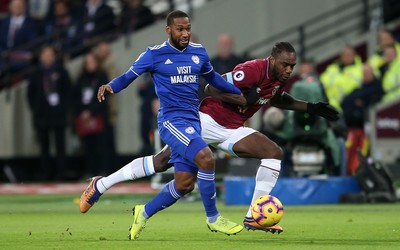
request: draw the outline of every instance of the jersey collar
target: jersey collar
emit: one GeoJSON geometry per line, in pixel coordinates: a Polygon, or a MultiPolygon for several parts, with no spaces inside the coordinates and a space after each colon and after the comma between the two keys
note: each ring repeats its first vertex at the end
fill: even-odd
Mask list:
{"type": "Polygon", "coordinates": [[[182,51],[176,48],[170,43],[170,39],[167,39],[167,45],[171,48],[177,51],[178,52],[182,52],[180,53],[184,52],[187,48],[187,47],[184,49],[182,51]]]}
{"type": "Polygon", "coordinates": [[[270,57],[267,57],[266,60],[267,63],[266,68],[266,76],[269,81],[270,79],[270,57]]]}

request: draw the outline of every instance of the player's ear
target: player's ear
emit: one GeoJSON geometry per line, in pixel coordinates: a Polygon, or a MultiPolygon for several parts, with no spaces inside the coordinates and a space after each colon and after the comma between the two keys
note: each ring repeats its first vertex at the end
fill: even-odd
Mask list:
{"type": "Polygon", "coordinates": [[[171,33],[171,27],[167,25],[166,28],[166,32],[169,36],[171,33]]]}
{"type": "Polygon", "coordinates": [[[270,56],[270,61],[271,65],[274,65],[275,62],[275,58],[272,56],[270,56]]]}

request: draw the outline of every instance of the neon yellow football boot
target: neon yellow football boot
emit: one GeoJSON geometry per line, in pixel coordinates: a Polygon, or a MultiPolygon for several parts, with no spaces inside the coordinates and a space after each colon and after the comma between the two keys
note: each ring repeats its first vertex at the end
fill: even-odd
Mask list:
{"type": "Polygon", "coordinates": [[[244,227],[236,223],[232,222],[225,218],[221,216],[220,215],[214,223],[211,223],[207,221],[206,221],[208,228],[213,232],[220,232],[229,235],[234,235],[242,231],[244,227]]]}
{"type": "Polygon", "coordinates": [[[133,209],[133,223],[131,227],[129,229],[130,233],[128,236],[130,240],[136,240],[138,239],[140,234],[145,227],[147,220],[143,215],[143,213],[144,205],[136,205],[133,209]]]}

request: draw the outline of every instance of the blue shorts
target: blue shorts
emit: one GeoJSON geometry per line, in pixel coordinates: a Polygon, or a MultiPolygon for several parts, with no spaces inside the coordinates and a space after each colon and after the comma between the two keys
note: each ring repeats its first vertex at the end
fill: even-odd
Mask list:
{"type": "Polygon", "coordinates": [[[158,124],[160,136],[163,141],[170,146],[171,152],[169,163],[174,164],[175,172],[180,171],[186,172],[197,173],[198,169],[194,162],[195,157],[199,151],[208,146],[201,137],[201,126],[199,122],[194,122],[179,120],[174,120],[173,122],[169,121],[165,121],[158,124]]]}

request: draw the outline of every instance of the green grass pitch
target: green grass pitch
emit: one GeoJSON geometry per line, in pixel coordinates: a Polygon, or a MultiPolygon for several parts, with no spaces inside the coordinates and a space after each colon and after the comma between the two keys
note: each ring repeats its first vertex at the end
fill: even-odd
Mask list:
{"type": "MultiPolygon", "coordinates": [[[[243,231],[237,235],[227,236],[220,233],[213,233],[208,230],[205,223],[205,216],[201,202],[188,202],[182,201],[152,217],[138,241],[129,241],[127,237],[129,227],[132,221],[131,209],[134,204],[144,203],[149,200],[150,196],[124,195],[106,195],[86,214],[80,214],[77,202],[78,195],[0,195],[0,249],[128,249],[155,249],[159,250],[170,249],[194,249],[198,250],[221,249],[322,249],[400,249],[400,204],[336,205],[300,206],[285,206],[285,213],[281,223],[285,231],[281,235],[255,231],[243,231]]],[[[237,222],[241,222],[248,206],[226,206],[219,201],[219,211],[226,217],[237,222]]]]}

